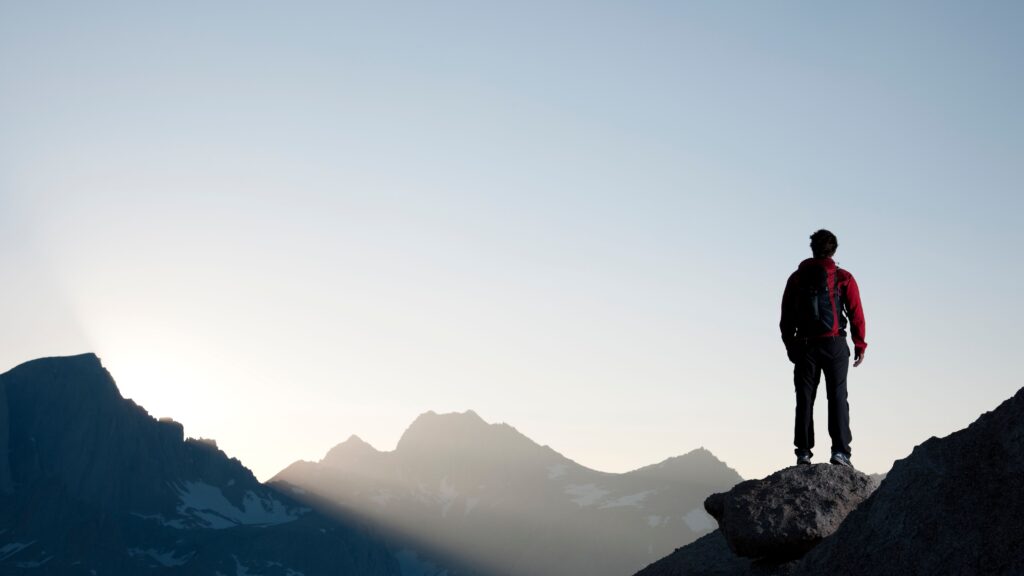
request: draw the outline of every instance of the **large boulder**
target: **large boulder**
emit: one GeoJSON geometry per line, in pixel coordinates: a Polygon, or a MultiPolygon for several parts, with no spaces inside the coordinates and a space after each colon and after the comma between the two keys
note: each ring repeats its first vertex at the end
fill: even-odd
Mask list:
{"type": "Polygon", "coordinates": [[[799,558],[836,530],[850,512],[863,502],[878,486],[877,481],[867,475],[848,467],[825,464],[807,466],[795,466],[781,470],[763,479],[742,482],[727,492],[712,495],[705,500],[705,508],[718,522],[727,543],[735,554],[751,558],[765,558],[779,560],[799,558]]]}
{"type": "Polygon", "coordinates": [[[967,428],[940,439],[933,437],[915,448],[907,458],[897,461],[876,493],[847,518],[839,530],[804,558],[798,572],[804,575],[869,576],[897,574],[934,576],[974,574],[997,575],[1024,575],[1024,388],[1011,398],[991,412],[984,414],[967,428]]]}

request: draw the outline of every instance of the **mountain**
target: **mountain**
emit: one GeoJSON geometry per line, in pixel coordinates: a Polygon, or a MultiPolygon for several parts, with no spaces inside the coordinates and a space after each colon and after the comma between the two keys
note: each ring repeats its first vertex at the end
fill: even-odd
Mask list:
{"type": "Polygon", "coordinates": [[[330,450],[320,462],[296,461],[269,481],[313,506],[372,521],[409,549],[407,553],[444,567],[449,575],[543,575],[587,574],[593,576],[628,574],[716,527],[701,505],[707,495],[730,487],[742,479],[704,448],[621,475],[587,469],[546,446],[540,446],[507,424],[489,424],[472,411],[448,414],[424,413],[406,430],[394,451],[381,452],[354,436],[330,450]]]}
{"type": "Polygon", "coordinates": [[[1,574],[100,575],[173,574],[192,575],[260,574],[270,576],[333,574],[388,576],[399,574],[398,561],[373,532],[355,522],[326,517],[270,486],[263,485],[237,460],[229,458],[210,441],[185,439],[182,425],[169,419],[155,420],[142,408],[120,395],[115,383],[94,354],[36,360],[21,365],[0,376],[0,570],[1,574]]]}

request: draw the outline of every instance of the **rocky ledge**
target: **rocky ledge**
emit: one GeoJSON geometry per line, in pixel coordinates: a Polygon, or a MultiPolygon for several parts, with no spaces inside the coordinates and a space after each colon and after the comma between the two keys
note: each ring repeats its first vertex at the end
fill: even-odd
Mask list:
{"type": "Polygon", "coordinates": [[[1024,416],[1024,388],[967,428],[945,437],[928,439],[904,459],[897,462],[875,491],[877,480],[846,468],[823,465],[787,468],[762,480],[743,482],[729,491],[709,497],[704,505],[719,521],[721,529],[644,568],[637,576],[885,576],[897,574],[939,576],[982,575],[1024,575],[1024,416]]]}
{"type": "Polygon", "coordinates": [[[718,521],[720,529],[687,546],[678,549],[671,555],[647,567],[636,576],[786,576],[797,568],[799,558],[836,530],[850,512],[865,500],[878,486],[877,480],[852,468],[823,464],[785,468],[763,479],[744,481],[726,492],[714,494],[705,500],[705,509],[718,521]]]}
{"type": "Polygon", "coordinates": [[[736,555],[756,559],[789,560],[800,557],[836,530],[850,512],[863,502],[877,487],[876,481],[869,476],[848,467],[825,464],[788,467],[763,479],[742,482],[727,492],[712,495],[705,500],[705,508],[718,522],[723,535],[730,548],[736,555]]]}

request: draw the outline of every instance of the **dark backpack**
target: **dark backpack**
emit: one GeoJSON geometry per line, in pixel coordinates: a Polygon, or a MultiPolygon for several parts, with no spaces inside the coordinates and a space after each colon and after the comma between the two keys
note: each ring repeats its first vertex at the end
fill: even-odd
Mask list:
{"type": "Polygon", "coordinates": [[[843,315],[843,304],[839,288],[839,268],[835,269],[835,286],[829,287],[827,271],[823,266],[806,266],[800,269],[798,279],[797,334],[804,337],[818,335],[831,331],[835,322],[834,310],[839,316],[841,333],[845,329],[846,321],[843,315]],[[833,309],[833,299],[836,307],[833,309]]]}

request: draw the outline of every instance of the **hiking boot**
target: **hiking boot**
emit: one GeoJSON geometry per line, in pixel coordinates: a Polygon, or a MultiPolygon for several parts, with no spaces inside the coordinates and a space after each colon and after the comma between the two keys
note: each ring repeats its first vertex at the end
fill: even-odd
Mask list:
{"type": "Polygon", "coordinates": [[[853,468],[853,465],[849,458],[846,454],[839,452],[833,453],[830,460],[830,464],[844,466],[848,467],[853,468]]]}
{"type": "Polygon", "coordinates": [[[811,459],[813,455],[808,451],[804,452],[797,452],[797,465],[811,465],[812,463],[811,459]]]}

